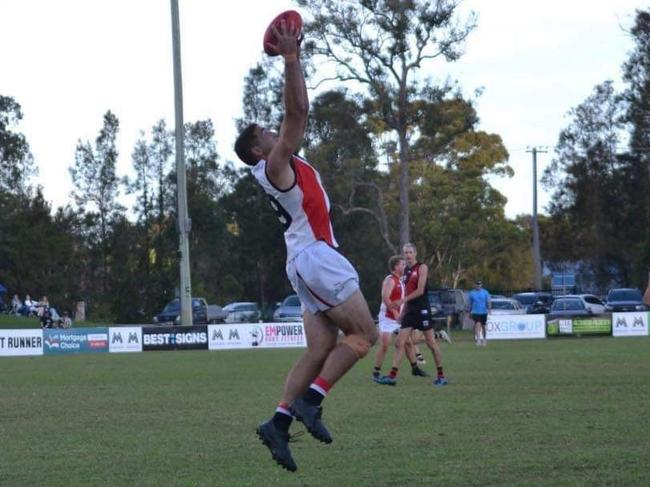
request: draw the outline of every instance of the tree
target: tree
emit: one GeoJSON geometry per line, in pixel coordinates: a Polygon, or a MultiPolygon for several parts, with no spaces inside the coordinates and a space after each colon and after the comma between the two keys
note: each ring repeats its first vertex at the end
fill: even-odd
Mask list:
{"type": "Polygon", "coordinates": [[[116,139],[119,128],[118,118],[112,112],[107,111],[103,118],[103,126],[96,140],[94,149],[89,142],[78,142],[75,154],[75,165],[69,169],[74,185],[72,195],[78,208],[83,208],[85,215],[85,221],[91,252],[98,251],[100,258],[99,268],[102,294],[107,292],[107,274],[109,270],[109,247],[110,233],[112,225],[124,209],[118,202],[119,188],[119,180],[116,174],[116,164],[118,153],[116,146],[116,139]]]}
{"type": "Polygon", "coordinates": [[[635,23],[630,32],[635,44],[629,58],[623,66],[623,79],[628,85],[622,96],[627,105],[625,120],[630,133],[628,152],[624,155],[627,181],[634,181],[634,191],[625,191],[626,204],[630,210],[627,222],[630,226],[629,242],[634,242],[633,279],[640,287],[645,284],[646,270],[650,265],[650,92],[650,9],[637,10],[635,23]]]}
{"type": "Polygon", "coordinates": [[[12,127],[23,118],[21,107],[13,98],[0,95],[0,192],[5,191],[16,193],[26,193],[29,178],[35,174],[36,170],[29,146],[23,134],[12,131],[12,127]]]}
{"type": "Polygon", "coordinates": [[[410,240],[409,167],[412,146],[417,141],[419,114],[413,101],[422,91],[414,76],[424,63],[440,57],[452,62],[460,57],[463,42],[476,25],[476,17],[472,12],[464,22],[457,19],[456,12],[459,0],[418,1],[364,0],[357,2],[330,0],[297,0],[300,6],[309,10],[314,21],[306,23],[304,29],[307,34],[306,52],[313,56],[325,58],[334,64],[336,72],[330,79],[346,82],[356,82],[365,87],[371,101],[368,105],[379,122],[376,127],[380,132],[389,131],[394,134],[397,145],[399,169],[399,235],[400,247],[410,240]]]}
{"type": "MultiPolygon", "coordinates": [[[[613,281],[630,282],[630,247],[623,244],[629,231],[625,228],[630,208],[626,200],[626,186],[632,183],[625,168],[627,164],[618,154],[623,128],[622,120],[623,106],[610,80],[595,87],[593,94],[577,107],[569,111],[573,119],[569,126],[561,131],[555,151],[556,155],[544,174],[543,183],[555,189],[550,208],[551,215],[555,220],[555,225],[560,226],[562,221],[569,223],[572,246],[580,249],[583,260],[591,266],[597,287],[605,288],[613,281]]],[[[569,260],[572,250],[568,248],[564,251],[565,259],[559,254],[560,260],[569,260]]]]}

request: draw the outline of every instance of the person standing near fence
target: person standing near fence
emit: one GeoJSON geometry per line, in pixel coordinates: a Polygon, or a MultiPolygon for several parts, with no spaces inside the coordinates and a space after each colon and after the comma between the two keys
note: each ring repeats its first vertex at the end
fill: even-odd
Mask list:
{"type": "Polygon", "coordinates": [[[491,310],[490,294],[482,285],[482,281],[478,280],[475,283],[475,288],[469,293],[471,317],[475,324],[474,328],[476,345],[479,346],[486,346],[487,342],[486,333],[486,327],[488,314],[491,310]]]}

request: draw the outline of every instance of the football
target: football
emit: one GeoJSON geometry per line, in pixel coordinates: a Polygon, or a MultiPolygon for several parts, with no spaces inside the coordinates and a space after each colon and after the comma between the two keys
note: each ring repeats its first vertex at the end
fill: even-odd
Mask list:
{"type": "Polygon", "coordinates": [[[273,26],[278,29],[282,20],[296,27],[300,31],[302,28],[302,19],[299,13],[294,10],[288,10],[281,13],[274,18],[266,29],[263,40],[263,45],[265,53],[270,56],[277,56],[278,54],[274,48],[277,43],[277,40],[272,30],[273,26]]]}

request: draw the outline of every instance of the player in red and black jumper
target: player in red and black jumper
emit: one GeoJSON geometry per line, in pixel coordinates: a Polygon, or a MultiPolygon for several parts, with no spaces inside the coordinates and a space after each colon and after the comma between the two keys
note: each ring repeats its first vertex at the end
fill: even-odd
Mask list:
{"type": "Polygon", "coordinates": [[[380,383],[387,385],[395,385],[399,366],[404,353],[405,345],[414,329],[422,332],[426,343],[432,354],[437,367],[437,377],[432,383],[437,386],[447,385],[443,369],[441,352],[434,338],[433,323],[431,319],[427,291],[428,267],[424,264],[417,261],[417,251],[415,245],[411,243],[407,243],[402,250],[407,262],[407,267],[405,273],[405,306],[401,316],[401,326],[396,343],[396,349],[393,359],[393,364],[390,374],[381,378],[380,383]]]}

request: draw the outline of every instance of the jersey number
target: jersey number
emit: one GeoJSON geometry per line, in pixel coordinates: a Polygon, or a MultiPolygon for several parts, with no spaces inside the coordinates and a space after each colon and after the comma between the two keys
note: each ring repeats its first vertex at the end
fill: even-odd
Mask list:
{"type": "Polygon", "coordinates": [[[269,194],[267,194],[270,204],[271,208],[273,209],[282,225],[283,225],[286,232],[292,223],[292,219],[288,212],[286,211],[276,198],[269,194]]]}

